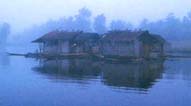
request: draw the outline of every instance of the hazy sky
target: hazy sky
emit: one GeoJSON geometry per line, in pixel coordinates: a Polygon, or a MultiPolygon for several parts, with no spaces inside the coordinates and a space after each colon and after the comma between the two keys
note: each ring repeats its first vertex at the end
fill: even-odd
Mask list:
{"type": "Polygon", "coordinates": [[[191,10],[191,0],[0,0],[0,21],[5,21],[11,23],[13,27],[14,31],[18,30],[20,31],[34,24],[39,24],[44,22],[48,20],[49,19],[57,19],[64,16],[66,17],[68,16],[77,14],[78,10],[83,7],[87,7],[88,8],[92,11],[94,16],[101,13],[104,13],[108,19],[108,20],[115,19],[121,19],[127,21],[134,22],[132,23],[137,23],[143,19],[143,18],[147,18],[153,21],[159,19],[163,18],[172,11],[177,17],[181,17],[185,15],[186,15],[187,12],[191,10]]]}

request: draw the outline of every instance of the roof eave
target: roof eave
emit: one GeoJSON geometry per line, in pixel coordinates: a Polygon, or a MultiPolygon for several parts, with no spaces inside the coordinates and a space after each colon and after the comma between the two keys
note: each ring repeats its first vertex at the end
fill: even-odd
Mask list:
{"type": "Polygon", "coordinates": [[[30,43],[42,43],[44,42],[39,40],[35,40],[30,43]]]}

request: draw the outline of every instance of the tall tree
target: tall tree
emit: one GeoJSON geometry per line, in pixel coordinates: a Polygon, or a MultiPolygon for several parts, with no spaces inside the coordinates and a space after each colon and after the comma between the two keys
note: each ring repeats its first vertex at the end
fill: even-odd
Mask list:
{"type": "Polygon", "coordinates": [[[149,21],[147,19],[143,19],[140,24],[139,27],[139,28],[143,29],[147,29],[148,31],[147,27],[148,29],[148,25],[149,21]]]}
{"type": "Polygon", "coordinates": [[[107,31],[106,24],[106,16],[105,18],[104,14],[100,14],[102,15],[97,15],[99,16],[95,17],[93,26],[95,31],[96,32],[102,34],[106,32],[107,31]]]}
{"type": "Polygon", "coordinates": [[[75,28],[76,30],[80,30],[88,32],[92,31],[91,24],[91,14],[92,14],[90,10],[86,8],[83,8],[79,10],[79,14],[75,16],[75,28]]]}
{"type": "Polygon", "coordinates": [[[111,22],[110,25],[110,29],[113,30],[125,30],[126,28],[126,23],[124,21],[120,20],[115,20],[111,22]]]}

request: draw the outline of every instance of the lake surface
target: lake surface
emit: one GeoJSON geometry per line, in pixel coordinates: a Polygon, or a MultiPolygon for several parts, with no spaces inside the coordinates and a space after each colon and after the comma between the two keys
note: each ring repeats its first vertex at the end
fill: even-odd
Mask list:
{"type": "Polygon", "coordinates": [[[0,106],[191,106],[191,59],[176,59],[157,62],[129,63],[117,63],[98,61],[87,59],[54,60],[48,60],[44,61],[42,60],[28,59],[23,57],[11,57],[4,55],[0,55],[0,106]]]}

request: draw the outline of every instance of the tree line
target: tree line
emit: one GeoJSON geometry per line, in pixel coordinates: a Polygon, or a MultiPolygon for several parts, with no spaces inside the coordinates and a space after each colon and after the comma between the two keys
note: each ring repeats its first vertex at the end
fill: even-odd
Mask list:
{"type": "Polygon", "coordinates": [[[132,23],[121,20],[113,20],[107,24],[105,23],[108,23],[106,18],[104,14],[100,14],[95,17],[92,18],[92,13],[89,9],[85,8],[83,8],[79,10],[77,15],[68,17],[64,17],[57,20],[50,20],[47,22],[43,24],[36,26],[35,26],[30,29],[23,32],[24,35],[32,35],[30,36],[25,36],[28,41],[41,36],[44,34],[53,30],[58,30],[75,31],[96,32],[100,34],[102,34],[110,30],[124,30],[128,29],[133,30],[147,30],[153,33],[155,33],[161,35],[166,39],[171,42],[172,41],[187,43],[191,40],[191,35],[190,37],[191,31],[191,12],[186,15],[183,19],[178,18],[172,13],[169,14],[166,18],[158,20],[159,21],[152,22],[147,19],[143,19],[138,26],[134,26],[132,23]]]}

